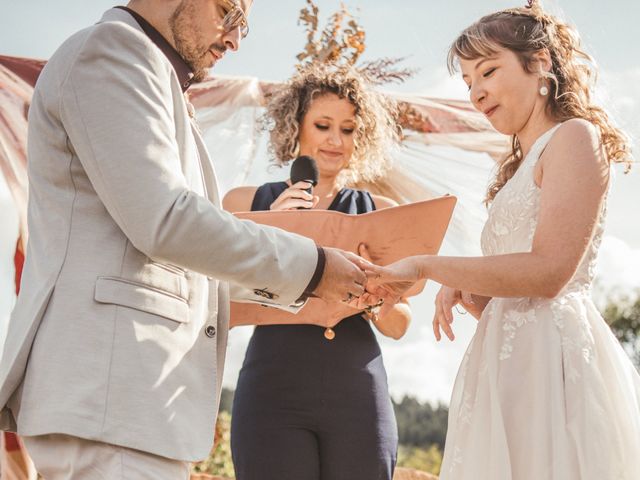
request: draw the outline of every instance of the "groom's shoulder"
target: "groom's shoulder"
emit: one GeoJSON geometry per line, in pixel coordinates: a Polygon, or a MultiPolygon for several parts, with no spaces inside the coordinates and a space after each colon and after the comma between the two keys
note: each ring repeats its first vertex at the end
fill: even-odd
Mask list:
{"type": "Polygon", "coordinates": [[[120,19],[113,18],[90,25],[75,33],[65,40],[56,51],[48,63],[61,61],[71,65],[81,53],[90,53],[115,55],[132,51],[136,51],[144,55],[152,56],[156,54],[154,45],[143,31],[120,19]]]}
{"type": "Polygon", "coordinates": [[[39,80],[54,80],[55,85],[64,85],[73,71],[87,68],[101,71],[108,70],[128,69],[140,67],[146,70],[156,72],[169,70],[159,50],[143,31],[118,18],[111,18],[87,27],[77,32],[64,41],[52,56],[43,70],[39,80]]]}

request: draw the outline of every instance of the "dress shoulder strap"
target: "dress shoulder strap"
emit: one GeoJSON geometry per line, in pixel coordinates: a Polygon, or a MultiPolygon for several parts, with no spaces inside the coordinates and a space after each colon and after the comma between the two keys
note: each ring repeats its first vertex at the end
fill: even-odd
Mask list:
{"type": "Polygon", "coordinates": [[[547,145],[555,133],[562,124],[563,123],[559,123],[542,134],[534,143],[523,163],[529,163],[533,165],[537,163],[540,157],[544,151],[547,145]]]}

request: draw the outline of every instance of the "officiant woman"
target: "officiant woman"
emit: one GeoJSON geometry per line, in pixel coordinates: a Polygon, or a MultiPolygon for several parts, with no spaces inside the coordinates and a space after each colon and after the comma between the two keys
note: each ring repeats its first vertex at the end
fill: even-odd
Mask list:
{"type": "MultiPolygon", "coordinates": [[[[410,322],[410,311],[406,302],[400,302],[383,318],[356,310],[332,329],[311,325],[279,325],[257,326],[250,341],[237,385],[232,415],[231,445],[237,480],[280,480],[286,478],[312,480],[351,480],[355,478],[391,480],[396,461],[398,437],[396,422],[388,391],[387,378],[379,346],[372,325],[383,335],[398,339],[404,335],[410,322]]],[[[267,106],[265,127],[270,131],[270,150],[276,164],[284,166],[299,156],[306,155],[316,160],[319,180],[311,195],[305,190],[312,186],[304,181],[291,184],[290,180],[231,190],[224,199],[224,208],[230,211],[313,209],[333,210],[348,214],[360,214],[397,205],[391,199],[349,187],[364,182],[374,182],[385,174],[389,167],[389,150],[399,139],[395,105],[374,90],[365,78],[353,68],[313,64],[297,74],[280,90],[274,93],[267,106]]],[[[368,255],[365,238],[359,252],[365,259],[368,255]]]]}

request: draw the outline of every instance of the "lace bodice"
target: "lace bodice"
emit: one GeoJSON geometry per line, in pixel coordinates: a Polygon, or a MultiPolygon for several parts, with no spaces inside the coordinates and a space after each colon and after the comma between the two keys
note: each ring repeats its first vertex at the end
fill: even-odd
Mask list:
{"type": "MultiPolygon", "coordinates": [[[[481,238],[482,251],[485,256],[531,251],[539,213],[541,192],[534,179],[534,170],[538,160],[548,142],[559,125],[557,125],[538,138],[514,175],[496,196],[489,210],[488,218],[483,230],[481,238]]],[[[605,211],[604,206],[593,237],[583,259],[573,278],[563,290],[563,293],[579,290],[589,289],[593,280],[598,250],[602,239],[605,211]]]]}

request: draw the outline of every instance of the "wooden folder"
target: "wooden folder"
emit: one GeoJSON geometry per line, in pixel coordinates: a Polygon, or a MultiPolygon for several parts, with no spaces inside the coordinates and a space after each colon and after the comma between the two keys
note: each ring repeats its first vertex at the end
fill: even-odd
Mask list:
{"type": "MultiPolygon", "coordinates": [[[[367,245],[373,263],[386,265],[408,256],[427,254],[434,255],[438,253],[451,218],[457,199],[453,195],[356,215],[326,210],[266,211],[234,213],[237,217],[261,224],[273,226],[311,238],[319,245],[338,248],[356,253],[361,242],[367,245]]],[[[311,298],[296,315],[279,309],[256,304],[231,302],[231,327],[243,325],[295,324],[313,324],[331,328],[341,320],[359,311],[341,303],[330,303],[318,298],[311,298]]],[[[421,281],[409,292],[409,296],[419,294],[423,289],[426,281],[421,281]]]]}

